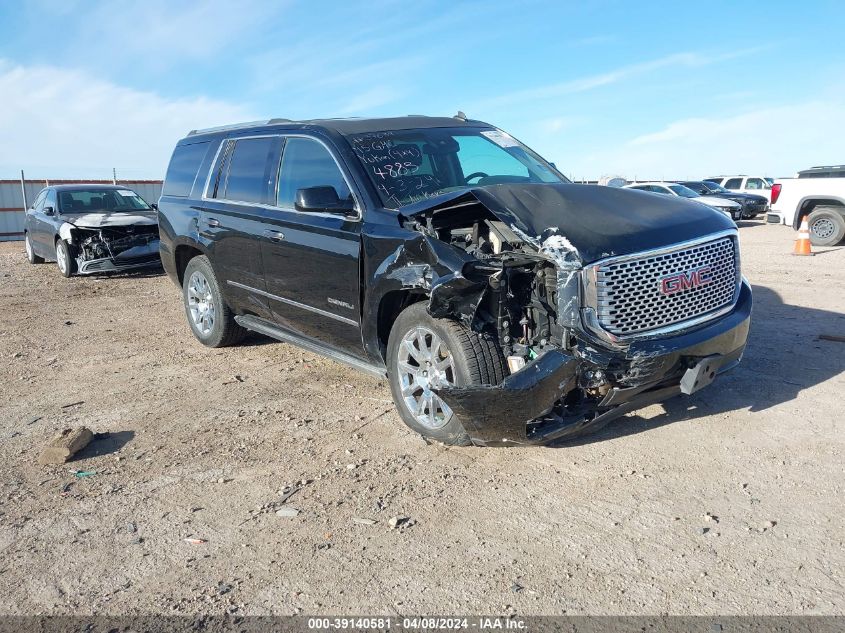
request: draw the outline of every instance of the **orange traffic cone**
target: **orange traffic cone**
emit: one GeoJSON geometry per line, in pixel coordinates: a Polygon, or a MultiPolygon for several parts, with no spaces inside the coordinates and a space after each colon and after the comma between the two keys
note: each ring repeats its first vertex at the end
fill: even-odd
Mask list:
{"type": "Polygon", "coordinates": [[[802,220],[798,234],[798,236],[794,243],[793,255],[811,256],[814,255],[811,245],[809,233],[809,227],[806,215],[802,220]]]}

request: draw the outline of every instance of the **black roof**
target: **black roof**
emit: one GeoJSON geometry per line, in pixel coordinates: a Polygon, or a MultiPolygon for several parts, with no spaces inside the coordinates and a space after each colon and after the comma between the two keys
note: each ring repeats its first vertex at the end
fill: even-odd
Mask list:
{"type": "Polygon", "coordinates": [[[283,127],[287,129],[305,129],[311,127],[320,127],[333,130],[345,136],[383,131],[392,131],[416,128],[465,127],[493,127],[484,122],[454,117],[432,117],[420,115],[411,115],[400,117],[376,118],[341,118],[331,119],[293,120],[279,118],[190,131],[189,136],[218,133],[236,130],[245,130],[269,127],[283,127]]]}

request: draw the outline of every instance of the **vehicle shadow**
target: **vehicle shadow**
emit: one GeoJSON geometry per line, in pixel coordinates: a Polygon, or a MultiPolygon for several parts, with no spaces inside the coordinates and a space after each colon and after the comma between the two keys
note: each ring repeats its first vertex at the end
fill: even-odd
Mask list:
{"type": "Polygon", "coordinates": [[[128,430],[95,435],[93,440],[82,450],[78,453],[74,455],[70,461],[75,461],[95,457],[111,454],[117,452],[136,436],[134,431],[128,430]]]}
{"type": "Polygon", "coordinates": [[[88,278],[98,280],[121,278],[143,279],[160,277],[164,274],[164,270],[161,266],[133,270],[110,272],[87,275],[88,278]]]}
{"type": "Polygon", "coordinates": [[[679,421],[744,409],[758,412],[794,399],[804,389],[820,384],[845,372],[845,343],[817,339],[819,334],[841,335],[845,330],[845,314],[785,304],[779,294],[766,286],[753,286],[754,304],[750,336],[742,363],[732,371],[718,378],[712,385],[689,397],[679,396],[663,403],[664,413],[647,420],[633,413],[618,419],[596,433],[568,441],[562,440],[552,445],[563,448],[618,438],[646,431],[679,421]]]}

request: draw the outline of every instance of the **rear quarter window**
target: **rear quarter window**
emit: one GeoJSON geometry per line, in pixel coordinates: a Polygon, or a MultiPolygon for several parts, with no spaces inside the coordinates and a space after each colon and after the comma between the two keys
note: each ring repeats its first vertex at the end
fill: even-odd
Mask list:
{"type": "Polygon", "coordinates": [[[166,174],[162,192],[162,196],[188,197],[190,193],[199,168],[211,141],[197,143],[177,146],[173,154],[166,174]]]}

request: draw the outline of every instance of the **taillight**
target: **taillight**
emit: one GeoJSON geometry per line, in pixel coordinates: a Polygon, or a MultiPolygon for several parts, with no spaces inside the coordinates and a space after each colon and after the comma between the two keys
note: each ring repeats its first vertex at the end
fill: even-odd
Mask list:
{"type": "Polygon", "coordinates": [[[782,188],[782,184],[778,183],[772,185],[771,194],[771,202],[772,204],[776,203],[779,197],[782,188]]]}

